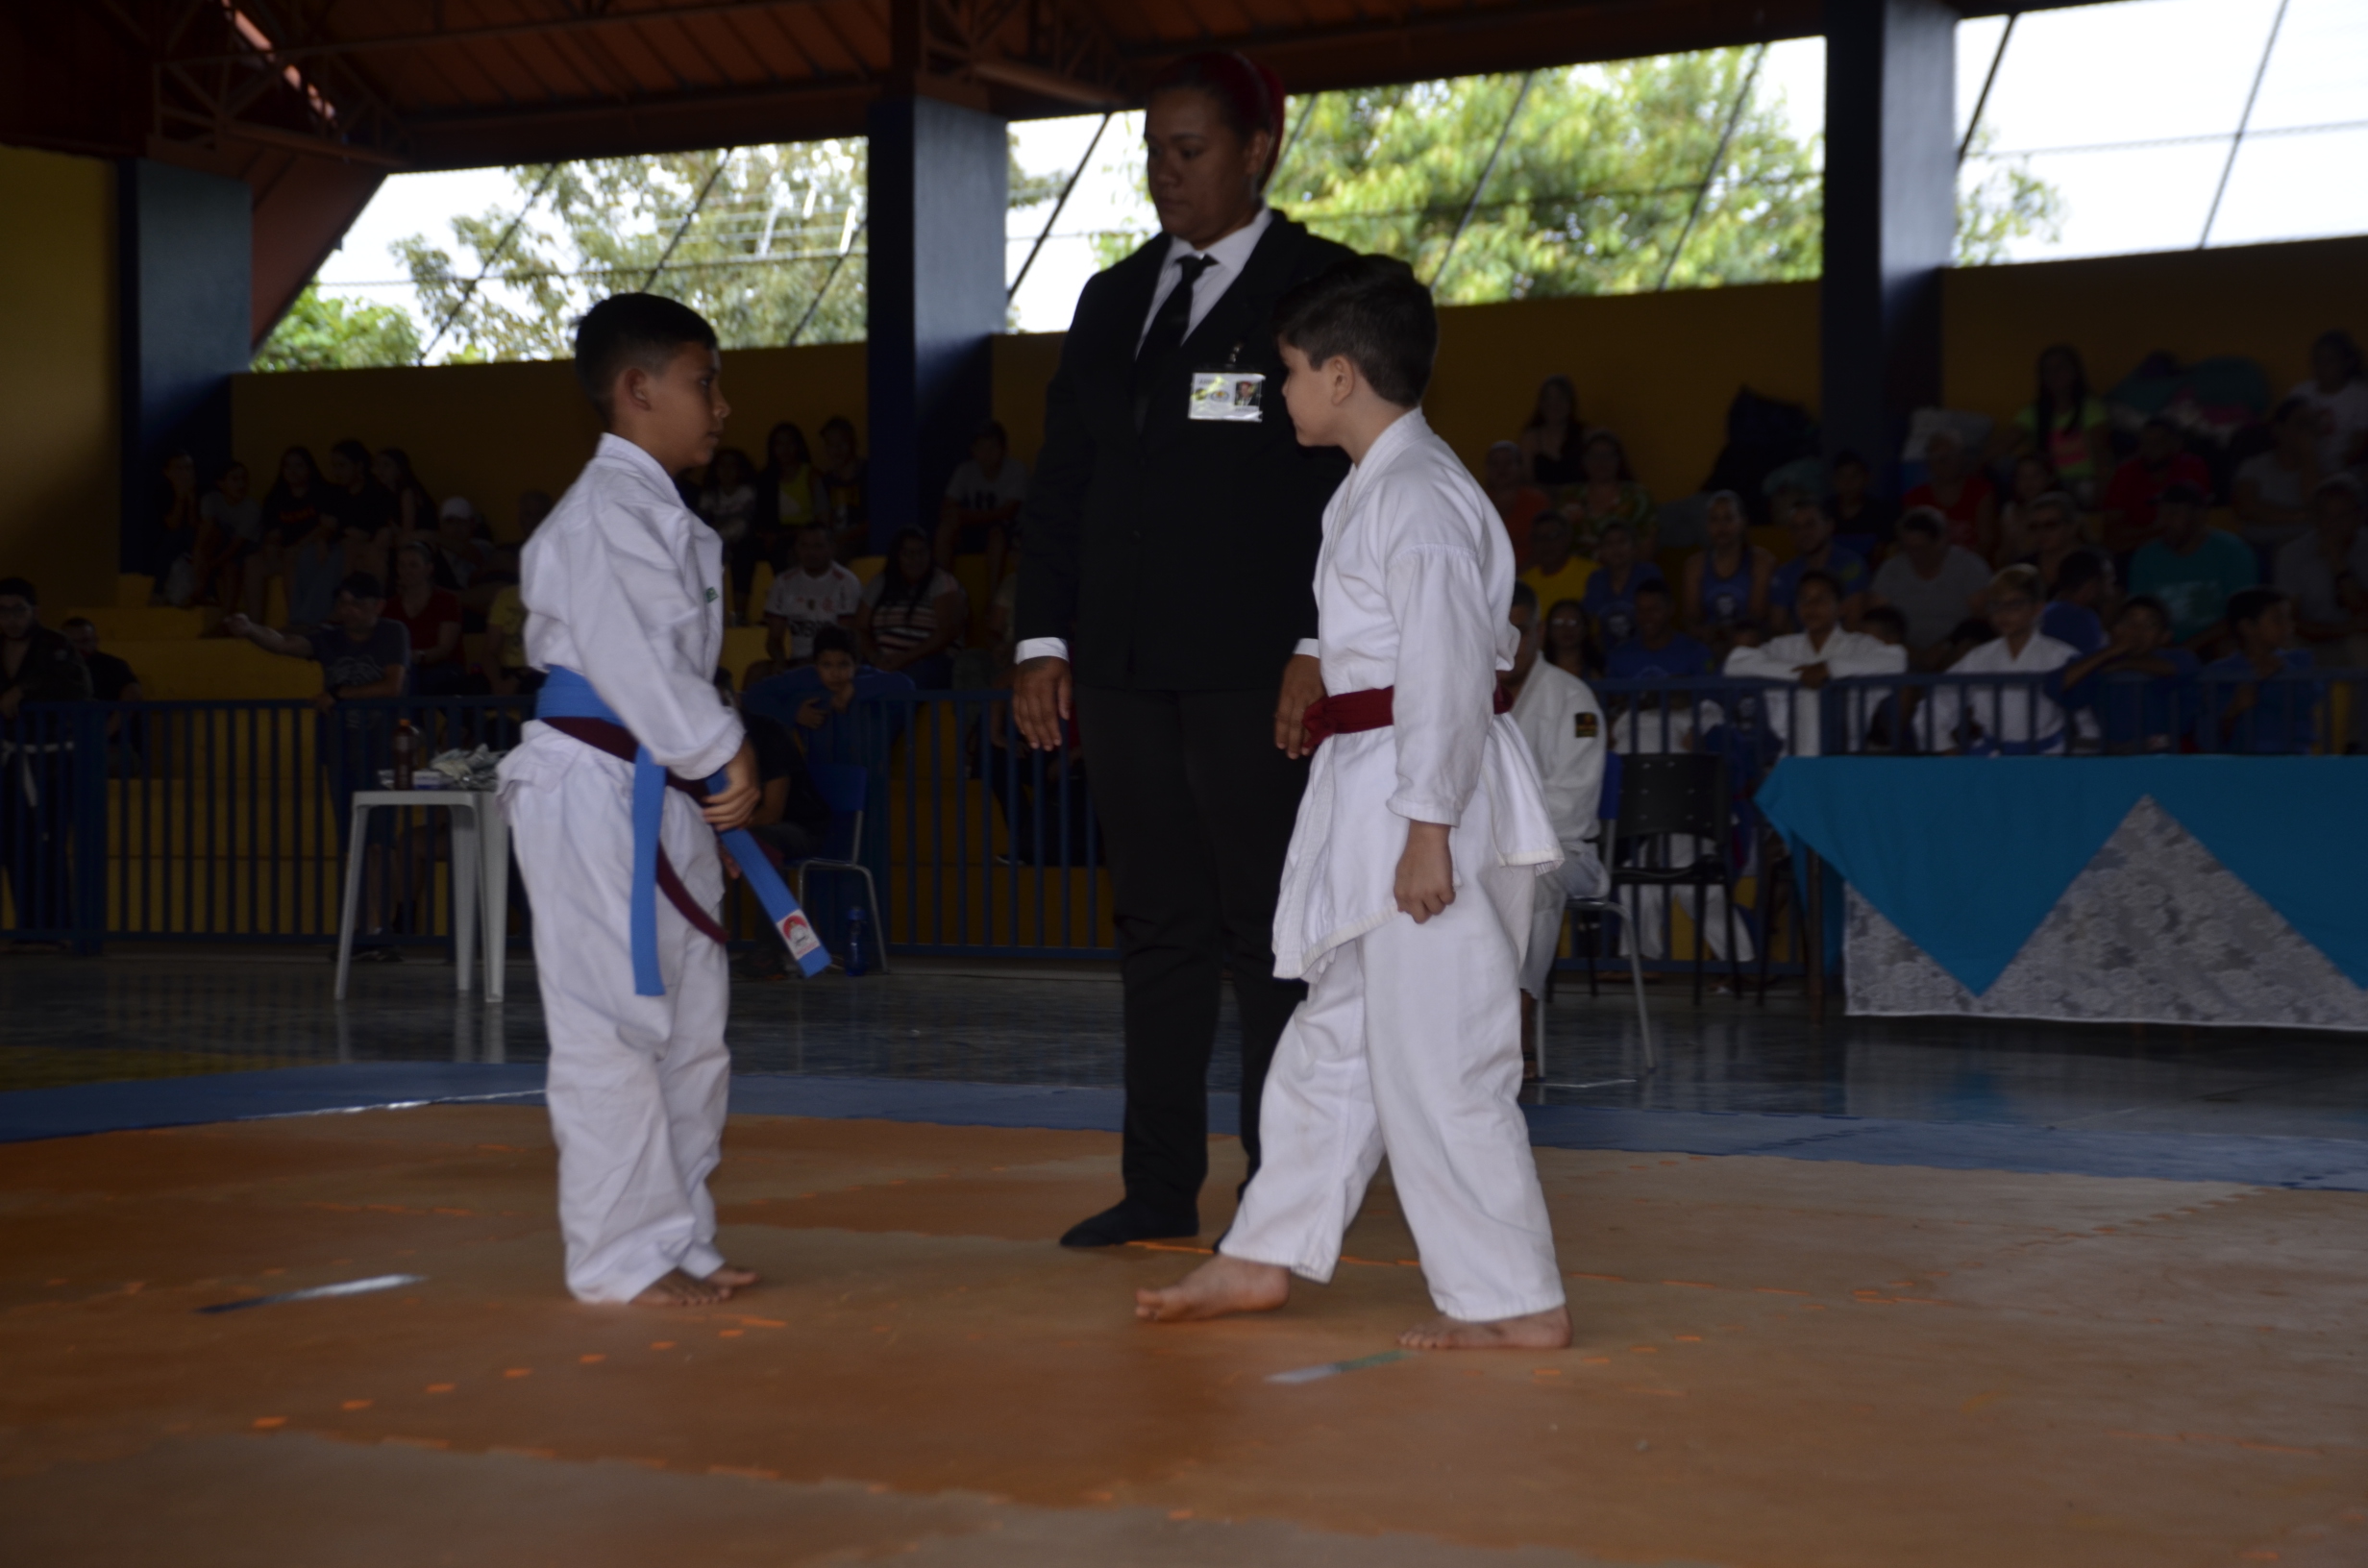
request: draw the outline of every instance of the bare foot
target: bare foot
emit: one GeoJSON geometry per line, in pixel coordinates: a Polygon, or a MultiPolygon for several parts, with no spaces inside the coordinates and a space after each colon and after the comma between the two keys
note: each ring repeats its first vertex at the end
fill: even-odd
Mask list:
{"type": "Polygon", "coordinates": [[[753,1286],[759,1282],[759,1275],[753,1271],[727,1262],[704,1277],[707,1284],[734,1290],[753,1286]]]}
{"type": "Polygon", "coordinates": [[[1404,1348],[1427,1350],[1486,1348],[1552,1350],[1566,1349],[1571,1342],[1571,1330],[1566,1309],[1559,1306],[1549,1311],[1498,1320],[1471,1322],[1442,1315],[1400,1335],[1398,1343],[1404,1348]]]}
{"type": "Polygon", "coordinates": [[[632,1305],[672,1307],[712,1305],[728,1299],[731,1293],[730,1286],[720,1282],[700,1280],[677,1268],[659,1278],[632,1300],[632,1305]]]}
{"type": "Polygon", "coordinates": [[[1240,1312],[1270,1311],[1285,1305],[1290,1292],[1289,1272],[1278,1266],[1253,1262],[1218,1254],[1174,1286],[1162,1289],[1137,1290],[1137,1318],[1150,1322],[1175,1322],[1203,1320],[1240,1312]]]}

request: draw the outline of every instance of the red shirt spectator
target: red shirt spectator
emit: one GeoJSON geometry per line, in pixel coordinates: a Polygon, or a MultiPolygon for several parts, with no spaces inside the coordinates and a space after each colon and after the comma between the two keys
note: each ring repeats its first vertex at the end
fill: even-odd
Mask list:
{"type": "Polygon", "coordinates": [[[1931,479],[1906,493],[1902,509],[1931,508],[1945,519],[1948,542],[1987,559],[1996,548],[1997,494],[1994,484],[1964,453],[1961,439],[1954,430],[1936,430],[1928,439],[1927,459],[1931,479]]]}
{"type": "Polygon", "coordinates": [[[2140,431],[2137,453],[2117,467],[2103,498],[2103,541],[2109,550],[2126,553],[2158,537],[2159,497],[2174,483],[2187,483],[2208,498],[2211,493],[2211,475],[2201,459],[2185,450],[2178,428],[2162,418],[2150,419],[2140,431]]]}
{"type": "Polygon", "coordinates": [[[1517,444],[1508,441],[1495,442],[1488,455],[1484,485],[1503,522],[1515,551],[1517,568],[1525,570],[1530,564],[1530,534],[1535,519],[1551,505],[1551,498],[1542,490],[1527,483],[1523,476],[1524,459],[1517,444]]]}

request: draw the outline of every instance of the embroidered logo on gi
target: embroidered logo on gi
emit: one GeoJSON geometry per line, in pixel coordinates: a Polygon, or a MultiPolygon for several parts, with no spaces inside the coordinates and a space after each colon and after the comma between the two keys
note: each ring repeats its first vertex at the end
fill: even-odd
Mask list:
{"type": "Polygon", "coordinates": [[[1599,715],[1588,712],[1581,712],[1574,716],[1574,738],[1584,740],[1596,738],[1599,732],[1599,715]]]}
{"type": "Polygon", "coordinates": [[[719,598],[718,590],[712,586],[705,588],[704,602],[715,602],[719,598]]]}

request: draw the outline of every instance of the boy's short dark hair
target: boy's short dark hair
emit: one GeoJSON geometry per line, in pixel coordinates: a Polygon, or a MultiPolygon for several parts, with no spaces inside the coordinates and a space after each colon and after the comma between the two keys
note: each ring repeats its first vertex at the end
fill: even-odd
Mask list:
{"type": "Polygon", "coordinates": [[[2167,603],[2153,595],[2137,595],[2126,600],[2121,608],[2120,615],[2126,615],[2133,610],[2139,610],[2150,614],[2155,617],[2160,628],[2167,633],[2174,624],[2167,603]]]}
{"type": "Polygon", "coordinates": [[[94,631],[98,629],[95,623],[86,616],[77,615],[68,618],[62,623],[61,629],[68,632],[86,627],[94,631]]]}
{"type": "Polygon", "coordinates": [[[1802,574],[1795,586],[1794,594],[1796,602],[1800,591],[1814,583],[1819,583],[1825,586],[1838,603],[1846,595],[1839,579],[1830,572],[1818,569],[1811,569],[1802,574]]]}
{"type": "Polygon", "coordinates": [[[339,582],[338,591],[358,600],[383,600],[385,596],[382,583],[376,576],[367,572],[356,572],[346,576],[339,582]]]}
{"type": "Polygon", "coordinates": [[[19,576],[0,578],[0,598],[21,598],[29,604],[38,605],[38,598],[35,586],[29,579],[19,576]]]}
{"type": "Polygon", "coordinates": [[[1879,625],[1889,627],[1904,641],[1907,635],[1908,627],[1905,616],[1895,607],[1888,605],[1876,605],[1867,609],[1861,618],[1861,625],[1869,628],[1879,625]]]}
{"type": "Polygon", "coordinates": [[[1527,583],[1517,580],[1514,586],[1510,608],[1517,610],[1526,608],[1535,615],[1539,607],[1537,596],[1534,589],[1527,583]]]}
{"type": "Polygon", "coordinates": [[[1960,622],[1945,641],[1954,644],[1969,644],[1978,646],[1996,640],[1998,635],[1990,622],[1982,617],[1972,617],[1960,622]]]}
{"type": "Polygon", "coordinates": [[[1649,595],[1658,597],[1674,602],[1675,594],[1664,578],[1654,577],[1639,583],[1631,592],[1631,600],[1640,600],[1649,595]]]}
{"type": "Polygon", "coordinates": [[[818,429],[818,435],[826,438],[834,429],[844,433],[852,441],[856,436],[856,430],[851,421],[845,416],[834,415],[825,421],[818,429]]]}
{"type": "Polygon", "coordinates": [[[611,296],[594,305],[576,324],[575,365],[580,385],[606,424],[612,419],[611,399],[616,377],[630,366],[660,375],[678,351],[686,345],[716,349],[719,341],[713,327],[701,314],[677,301],[653,294],[630,292],[611,296]]]}
{"type": "Polygon", "coordinates": [[[1437,315],[1431,296],[1405,262],[1377,255],[1346,257],[1290,290],[1277,305],[1272,323],[1276,339],[1300,351],[1312,365],[1320,366],[1339,356],[1347,358],[1383,400],[1403,408],[1418,405],[1430,379],[1438,346],[1437,315]]]}
{"type": "Polygon", "coordinates": [[[1896,530],[1901,533],[1918,532],[1938,538],[1945,538],[1947,533],[1947,519],[1937,509],[1926,506],[1918,506],[1904,513],[1897,522],[1896,530]]]}
{"type": "Polygon", "coordinates": [[[2057,600],[2066,600],[2092,582],[2103,578],[2108,575],[2104,560],[2094,551],[2082,550],[2073,551],[2059,565],[2054,594],[2057,600]]]}
{"type": "Polygon", "coordinates": [[[974,435],[974,442],[981,440],[992,440],[1007,449],[1009,445],[1008,436],[1004,427],[999,421],[990,420],[980,426],[974,435]]]}
{"type": "Polygon", "coordinates": [[[810,656],[816,660],[826,652],[844,652],[851,658],[857,657],[854,640],[848,628],[832,625],[820,628],[813,634],[810,656]]]}
{"type": "Polygon", "coordinates": [[[2291,596],[2284,591],[2272,587],[2254,587],[2239,591],[2229,599],[2226,610],[2227,623],[2232,631],[2256,622],[2279,604],[2290,601],[2291,596]]]}

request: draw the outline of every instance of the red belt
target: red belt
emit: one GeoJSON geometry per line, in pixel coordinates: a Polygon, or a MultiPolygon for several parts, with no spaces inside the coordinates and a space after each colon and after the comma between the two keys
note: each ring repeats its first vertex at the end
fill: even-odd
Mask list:
{"type": "MultiPolygon", "coordinates": [[[[625,727],[604,720],[574,717],[543,718],[544,724],[631,765],[636,759],[640,747],[625,727]]],[[[728,944],[728,937],[715,918],[699,905],[660,846],[656,856],[656,887],[694,928],[720,944],[728,944]]],[[[707,797],[703,786],[668,773],[667,786],[685,793],[703,805],[707,797]]]]}
{"type": "MultiPolygon", "coordinates": [[[[1394,686],[1341,694],[1320,698],[1307,707],[1301,722],[1312,737],[1311,746],[1319,746],[1333,735],[1355,733],[1390,727],[1394,724],[1394,686]]],[[[1501,681],[1495,688],[1492,712],[1499,715],[1509,712],[1513,698],[1501,681]]]]}

